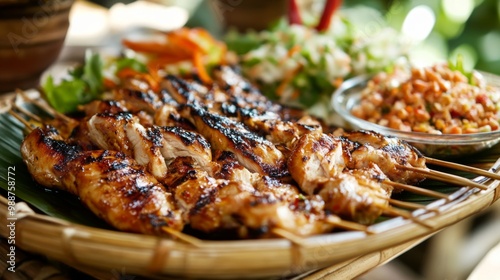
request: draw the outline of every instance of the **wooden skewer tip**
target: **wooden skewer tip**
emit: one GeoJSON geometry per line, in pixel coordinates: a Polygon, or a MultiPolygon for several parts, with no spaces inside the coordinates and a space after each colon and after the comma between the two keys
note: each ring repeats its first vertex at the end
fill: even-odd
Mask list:
{"type": "Polygon", "coordinates": [[[468,172],[487,177],[492,179],[499,180],[500,180],[500,174],[494,173],[487,170],[485,170],[474,167],[446,161],[437,159],[431,158],[426,157],[426,162],[432,164],[440,166],[468,172]]]}
{"type": "Polygon", "coordinates": [[[399,168],[414,172],[417,172],[425,175],[432,179],[454,184],[458,185],[462,185],[470,187],[474,187],[483,190],[487,190],[488,187],[465,178],[451,174],[446,173],[430,169],[419,168],[411,166],[398,165],[399,168]]]}

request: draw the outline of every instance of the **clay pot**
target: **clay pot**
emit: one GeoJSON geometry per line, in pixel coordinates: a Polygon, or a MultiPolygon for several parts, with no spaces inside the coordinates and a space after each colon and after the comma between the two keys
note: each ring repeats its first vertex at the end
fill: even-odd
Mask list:
{"type": "Polygon", "coordinates": [[[58,57],[63,45],[69,25],[69,12],[74,0],[26,0],[22,1],[6,0],[0,0],[0,92],[8,92],[17,88],[25,89],[37,86],[41,75],[58,57]]]}

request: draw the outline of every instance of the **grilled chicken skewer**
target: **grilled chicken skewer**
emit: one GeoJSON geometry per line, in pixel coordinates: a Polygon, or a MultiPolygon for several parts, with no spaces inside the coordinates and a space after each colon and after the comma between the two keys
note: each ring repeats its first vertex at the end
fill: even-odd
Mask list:
{"type": "Polygon", "coordinates": [[[116,228],[125,231],[152,234],[165,234],[161,229],[165,226],[180,231],[184,225],[180,212],[176,207],[172,197],[158,181],[133,159],[120,152],[99,150],[89,151],[83,151],[80,147],[66,143],[54,128],[48,127],[34,129],[24,140],[21,146],[21,153],[24,161],[36,181],[46,187],[60,189],[78,196],[82,202],[95,214],[116,228]]]}
{"type": "Polygon", "coordinates": [[[201,105],[211,114],[215,114],[230,118],[238,121],[245,125],[252,132],[263,136],[275,145],[280,145],[285,147],[285,149],[290,149],[294,142],[303,134],[322,129],[322,124],[317,120],[309,116],[304,116],[293,121],[283,120],[283,116],[278,113],[282,107],[272,103],[261,94],[245,84],[241,78],[237,79],[233,77],[237,76],[233,73],[228,80],[232,81],[235,85],[224,84],[221,79],[219,85],[210,90],[194,81],[187,81],[171,75],[167,76],[163,85],[178,103],[189,106],[194,103],[201,105]],[[220,88],[225,88],[226,92],[221,92],[220,88]]]}
{"type": "Polygon", "coordinates": [[[270,178],[253,183],[260,187],[255,187],[247,181],[222,179],[212,177],[206,172],[192,165],[192,159],[180,157],[171,162],[168,184],[179,205],[187,216],[193,228],[205,232],[214,232],[224,229],[231,229],[237,232],[239,236],[244,238],[256,234],[261,237],[270,235],[273,228],[279,228],[300,236],[307,236],[331,231],[335,224],[324,220],[324,214],[321,200],[311,200],[301,196],[297,189],[290,186],[286,186],[270,178]],[[272,184],[276,184],[271,187],[265,184],[272,184]]]}
{"type": "Polygon", "coordinates": [[[384,212],[389,206],[388,202],[393,188],[359,172],[355,173],[346,172],[347,158],[341,140],[322,133],[310,133],[301,137],[288,160],[288,167],[291,175],[305,193],[311,195],[318,194],[325,201],[326,209],[342,217],[352,219],[363,224],[370,224],[384,212]]]}
{"type": "MultiPolygon", "coordinates": [[[[396,185],[397,189],[405,189],[414,192],[422,193],[422,189],[416,189],[413,187],[412,186],[399,184],[400,185],[396,185]]],[[[424,192],[434,197],[442,197],[438,195],[434,195],[431,191],[427,192],[424,192]]],[[[474,187],[479,187],[484,188],[484,186],[476,184],[475,185],[473,184],[474,187]]],[[[468,182],[463,182],[461,181],[456,183],[470,183],[467,181],[468,182]]],[[[381,141],[383,140],[379,140],[375,139],[375,141],[381,141]]],[[[418,174],[419,172],[414,171],[412,172],[416,172],[418,174]]],[[[409,149],[407,148],[403,148],[407,150],[409,149]]],[[[444,180],[441,178],[437,178],[442,180],[444,180]]],[[[421,171],[420,169],[416,171],[421,171]]],[[[387,181],[386,183],[391,183],[387,181]]],[[[381,137],[380,135],[377,137],[381,137]]]]}
{"type": "MultiPolygon", "coordinates": [[[[240,236],[247,237],[251,231],[269,235],[273,233],[268,229],[281,229],[302,236],[320,233],[329,231],[335,226],[359,230],[364,230],[358,226],[353,228],[352,224],[344,222],[337,217],[329,215],[325,218],[322,208],[323,202],[316,197],[308,199],[301,195],[297,189],[290,185],[285,185],[278,181],[269,177],[263,178],[254,173],[254,179],[247,179],[251,177],[235,177],[236,169],[250,174],[250,172],[238,164],[233,155],[223,151],[217,160],[219,170],[213,171],[219,179],[212,179],[204,170],[198,170],[196,174],[203,174],[202,178],[194,179],[194,168],[200,165],[194,164],[186,171],[190,178],[190,183],[183,183],[176,187],[175,201],[185,201],[188,192],[187,198],[193,200],[192,194],[196,192],[197,186],[204,190],[217,190],[218,194],[211,204],[207,204],[207,198],[204,191],[195,204],[198,209],[203,205],[208,208],[202,211],[189,212],[190,214],[182,214],[186,223],[200,224],[194,228],[209,232],[215,230],[226,229],[238,225],[240,236]],[[222,222],[216,223],[208,223],[218,216],[213,214],[213,209],[217,209],[215,214],[219,213],[222,222]],[[207,220],[206,210],[213,216],[207,220]],[[227,222],[239,216],[237,222],[227,222]],[[254,186],[245,182],[253,182],[254,186]]],[[[178,128],[162,128],[166,131],[175,130],[178,128]]],[[[170,178],[175,174],[175,169],[171,169],[170,178]]],[[[188,210],[184,206],[181,210],[181,214],[188,210]]],[[[94,212],[100,212],[100,209],[94,209],[94,212]]],[[[58,136],[58,140],[62,141],[62,137],[58,136]]],[[[189,159],[194,162],[193,158],[189,159]]]]}
{"type": "Polygon", "coordinates": [[[425,163],[425,159],[421,153],[413,147],[394,137],[383,136],[380,134],[370,131],[361,131],[347,132],[342,135],[342,138],[347,139],[345,145],[350,147],[350,152],[351,158],[347,161],[350,169],[362,169],[371,163],[376,163],[391,181],[408,184],[417,184],[426,178],[421,174],[405,170],[397,167],[401,165],[408,165],[420,168],[426,168],[425,163]],[[352,143],[347,143],[349,141],[352,143]]]}
{"type": "Polygon", "coordinates": [[[376,163],[387,176],[388,178],[397,183],[401,183],[413,185],[422,181],[426,178],[430,178],[459,185],[463,185],[484,190],[488,187],[465,178],[429,169],[425,166],[426,158],[415,148],[404,141],[397,139],[396,137],[386,136],[370,131],[360,131],[344,133],[343,137],[349,140],[345,143],[351,149],[350,168],[362,168],[368,164],[372,163],[376,163]]]}
{"type": "Polygon", "coordinates": [[[92,131],[90,144],[105,149],[119,149],[146,167],[145,172],[150,172],[167,186],[179,208],[177,210],[183,223],[197,224],[198,229],[208,232],[236,227],[244,237],[246,232],[268,228],[283,229],[298,235],[308,235],[332,230],[329,213],[337,213],[343,217],[367,224],[371,223],[388,208],[392,187],[387,178],[413,183],[419,182],[423,176],[413,170],[408,171],[400,166],[425,169],[425,161],[402,143],[366,133],[351,133],[338,140],[322,133],[321,126],[313,120],[284,116],[282,107],[272,103],[234,74],[222,71],[216,85],[212,88],[180,79],[167,79],[171,87],[158,93],[133,87],[114,91],[115,97],[123,98],[123,106],[110,106],[106,114],[88,110],[94,114],[86,120],[87,131],[92,131]],[[188,129],[196,129],[200,134],[197,141],[188,142],[197,137],[184,137],[189,133],[152,125],[160,122],[178,126],[181,122],[188,129]],[[301,192],[295,187],[276,180],[290,175],[300,186],[301,192]],[[210,147],[217,152],[215,162],[211,161],[210,147]],[[127,110],[145,117],[127,117],[127,110]],[[200,145],[205,137],[211,145],[200,145]],[[254,132],[263,130],[262,137],[254,132]],[[275,145],[283,145],[286,149],[279,149],[275,145]],[[178,147],[168,144],[174,142],[179,143],[178,147]],[[300,225],[303,231],[293,229],[300,225]],[[190,148],[187,143],[197,143],[190,148]]]}
{"type": "Polygon", "coordinates": [[[172,230],[180,231],[185,224],[191,224],[193,228],[208,232],[237,228],[241,237],[248,237],[249,233],[270,234],[269,229],[278,228],[303,236],[331,231],[335,223],[323,221],[322,201],[308,202],[295,190],[287,196],[285,191],[273,192],[263,187],[259,191],[246,182],[211,178],[206,171],[199,170],[191,157],[178,157],[171,163],[168,183],[172,183],[168,191],[151,175],[133,159],[120,152],[100,150],[84,151],[80,147],[66,143],[54,128],[48,127],[34,129],[24,140],[21,148],[22,156],[30,172],[39,183],[47,187],[60,189],[79,196],[81,200],[90,210],[113,226],[120,230],[150,234],[166,234],[172,230]]]}

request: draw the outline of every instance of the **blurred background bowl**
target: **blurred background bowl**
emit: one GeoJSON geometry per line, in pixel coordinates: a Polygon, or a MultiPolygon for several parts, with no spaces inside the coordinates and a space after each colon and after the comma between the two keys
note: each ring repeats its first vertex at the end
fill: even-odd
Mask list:
{"type": "Polygon", "coordinates": [[[22,1],[0,0],[0,93],[12,91],[17,88],[24,89],[35,87],[39,84],[41,74],[56,61],[63,46],[69,24],[69,12],[74,0],[47,0],[43,1],[27,0],[22,1]]]}

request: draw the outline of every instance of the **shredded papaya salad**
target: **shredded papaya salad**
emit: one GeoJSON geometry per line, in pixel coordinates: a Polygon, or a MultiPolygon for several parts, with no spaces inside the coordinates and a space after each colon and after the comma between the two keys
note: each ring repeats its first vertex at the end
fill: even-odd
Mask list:
{"type": "Polygon", "coordinates": [[[332,93],[345,79],[362,74],[375,73],[392,67],[395,62],[407,61],[406,57],[409,47],[395,30],[387,26],[379,12],[365,7],[357,7],[341,9],[342,0],[326,0],[321,16],[311,15],[301,12],[295,0],[289,0],[288,19],[283,19],[276,25],[268,30],[244,33],[230,32],[226,37],[228,49],[238,53],[244,76],[259,85],[263,92],[272,99],[310,109],[310,113],[323,117],[328,114],[328,104],[332,93]],[[368,12],[375,16],[367,21],[360,20],[368,12]]]}

